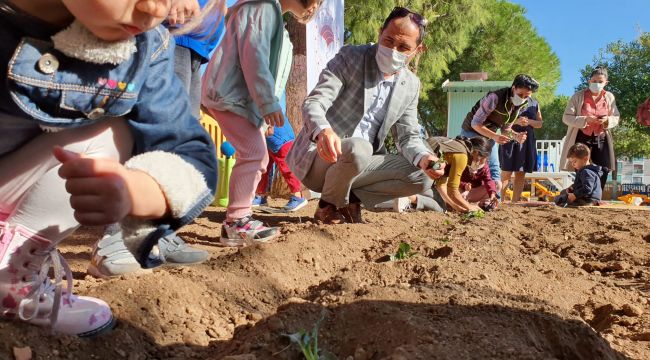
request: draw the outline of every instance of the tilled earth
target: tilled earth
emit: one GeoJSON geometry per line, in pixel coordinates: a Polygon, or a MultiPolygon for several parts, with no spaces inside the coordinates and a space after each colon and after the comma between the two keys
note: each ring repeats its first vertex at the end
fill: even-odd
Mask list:
{"type": "Polygon", "coordinates": [[[224,210],[210,207],[194,224],[183,229],[181,236],[192,244],[212,252],[211,261],[187,268],[164,268],[148,273],[100,281],[85,275],[93,240],[100,236],[100,229],[83,229],[61,247],[74,271],[76,293],[102,298],[110,304],[119,323],[113,332],[91,339],[57,335],[40,328],[14,322],[0,322],[0,359],[13,359],[13,348],[30,347],[34,359],[240,359],[302,359],[301,351],[284,336],[303,329],[310,331],[321,318],[318,347],[345,360],[401,359],[650,359],[650,212],[640,210],[532,208],[505,206],[481,219],[465,220],[459,216],[430,213],[363,213],[369,224],[325,226],[310,223],[315,204],[293,215],[259,215],[265,222],[282,227],[282,236],[272,243],[241,249],[226,249],[216,245],[224,210]],[[402,261],[386,261],[388,254],[395,253],[402,241],[411,245],[416,254],[402,261]]]}

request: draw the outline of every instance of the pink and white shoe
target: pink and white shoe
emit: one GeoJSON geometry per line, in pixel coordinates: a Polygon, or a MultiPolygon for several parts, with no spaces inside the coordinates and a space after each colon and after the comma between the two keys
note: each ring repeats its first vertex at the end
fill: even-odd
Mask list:
{"type": "Polygon", "coordinates": [[[101,300],[90,297],[72,295],[72,274],[67,264],[52,241],[48,240],[21,226],[13,226],[0,221],[0,317],[25,321],[40,326],[50,326],[55,332],[86,337],[99,334],[113,328],[115,322],[108,304],[101,300]],[[50,279],[48,274],[51,266],[53,268],[54,280],[50,279]]]}

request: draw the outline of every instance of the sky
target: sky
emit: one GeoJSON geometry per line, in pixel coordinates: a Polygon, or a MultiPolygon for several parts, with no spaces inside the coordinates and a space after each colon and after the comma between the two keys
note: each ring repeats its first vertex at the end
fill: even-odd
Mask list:
{"type": "Polygon", "coordinates": [[[610,43],[619,40],[627,42],[637,39],[640,31],[650,32],[650,0],[509,0],[525,7],[527,11],[526,17],[530,20],[541,36],[545,38],[559,58],[561,63],[561,72],[562,78],[557,90],[557,94],[572,95],[580,81],[580,70],[591,63],[600,50],[610,43]]]}

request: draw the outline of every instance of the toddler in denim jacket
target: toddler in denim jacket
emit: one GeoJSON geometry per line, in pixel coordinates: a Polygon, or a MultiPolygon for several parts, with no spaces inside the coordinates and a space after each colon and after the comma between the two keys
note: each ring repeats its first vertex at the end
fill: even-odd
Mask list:
{"type": "Polygon", "coordinates": [[[48,325],[58,332],[88,337],[110,329],[115,322],[109,306],[99,299],[72,295],[72,275],[55,247],[81,225],[120,224],[126,245],[143,267],[154,267],[164,262],[156,248],[158,240],[192,221],[212,200],[216,183],[216,162],[214,145],[191,112],[187,95],[173,71],[174,43],[168,31],[158,25],[168,16],[171,0],[126,0],[117,2],[109,0],[0,0],[0,155],[0,316],[20,319],[38,325],[48,325]],[[52,280],[47,274],[50,267],[54,268],[52,280]]]}

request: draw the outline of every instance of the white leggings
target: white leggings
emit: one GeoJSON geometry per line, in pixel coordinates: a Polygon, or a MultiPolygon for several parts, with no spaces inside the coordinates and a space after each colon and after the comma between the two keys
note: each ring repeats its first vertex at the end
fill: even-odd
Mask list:
{"type": "Polygon", "coordinates": [[[0,221],[4,218],[10,224],[23,226],[56,243],[73,233],[80,226],[73,216],[74,212],[69,202],[70,196],[65,187],[65,181],[57,174],[61,164],[53,157],[52,148],[57,145],[73,152],[82,153],[89,157],[114,159],[124,163],[131,155],[134,141],[125,119],[118,118],[102,121],[96,124],[52,133],[42,133],[16,150],[0,157],[0,221]]]}

